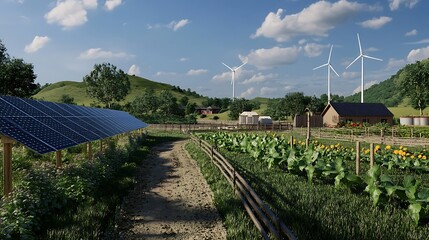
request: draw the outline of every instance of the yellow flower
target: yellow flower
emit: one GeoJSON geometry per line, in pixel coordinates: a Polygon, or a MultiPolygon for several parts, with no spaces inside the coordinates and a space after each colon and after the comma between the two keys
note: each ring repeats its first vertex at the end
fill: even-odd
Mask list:
{"type": "Polygon", "coordinates": [[[414,159],[415,158],[413,154],[411,157],[411,159],[414,159]]]}
{"type": "Polygon", "coordinates": [[[427,159],[426,156],[422,156],[422,159],[425,160],[427,159]]]}
{"type": "Polygon", "coordinates": [[[406,160],[406,157],[402,157],[403,160],[406,160]]]}
{"type": "Polygon", "coordinates": [[[323,144],[319,147],[323,149],[326,147],[323,145],[323,144]]]}
{"type": "Polygon", "coordinates": [[[404,146],[400,146],[399,149],[402,149],[403,147],[404,146]]]}
{"type": "Polygon", "coordinates": [[[406,151],[407,149],[408,148],[403,148],[403,151],[406,151]]]}
{"type": "Polygon", "coordinates": [[[330,145],[330,148],[333,149],[334,147],[334,145],[330,145]]]}
{"type": "Polygon", "coordinates": [[[422,157],[421,153],[420,155],[419,153],[418,158],[421,159],[422,157]]]}
{"type": "Polygon", "coordinates": [[[394,152],[395,155],[399,155],[399,150],[395,149],[394,152]]]}
{"type": "Polygon", "coordinates": [[[390,144],[389,146],[388,144],[385,148],[386,150],[390,150],[391,148],[390,144]]]}

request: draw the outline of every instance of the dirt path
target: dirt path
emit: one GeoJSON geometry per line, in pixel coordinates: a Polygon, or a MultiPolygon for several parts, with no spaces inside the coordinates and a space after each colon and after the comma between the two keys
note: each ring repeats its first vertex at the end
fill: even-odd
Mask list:
{"type": "Polygon", "coordinates": [[[190,160],[183,147],[186,141],[180,141],[161,144],[155,148],[153,152],[143,163],[135,189],[130,194],[125,200],[119,225],[120,233],[120,239],[151,239],[155,240],[162,239],[226,239],[226,234],[219,215],[213,204],[211,191],[194,160],[190,160]]]}

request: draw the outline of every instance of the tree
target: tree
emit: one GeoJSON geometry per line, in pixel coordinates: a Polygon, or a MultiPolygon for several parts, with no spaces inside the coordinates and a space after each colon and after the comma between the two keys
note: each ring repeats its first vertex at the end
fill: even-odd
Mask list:
{"type": "Polygon", "coordinates": [[[93,69],[90,74],[85,76],[83,79],[86,85],[86,91],[89,96],[96,99],[100,102],[105,104],[110,108],[113,101],[119,101],[123,100],[128,93],[130,89],[130,82],[128,76],[121,69],[117,70],[117,67],[109,63],[105,63],[101,64],[95,64],[93,69]]]}
{"type": "Polygon", "coordinates": [[[284,99],[284,104],[286,104],[286,110],[288,115],[293,117],[297,115],[301,114],[305,112],[305,108],[307,107],[310,100],[304,96],[305,95],[301,92],[294,92],[286,95],[284,99]]]}
{"type": "Polygon", "coordinates": [[[60,99],[61,104],[62,103],[71,104],[75,104],[74,99],[74,98],[67,94],[63,94],[60,99]]]}
{"type": "Polygon", "coordinates": [[[187,115],[194,114],[196,110],[197,106],[196,103],[189,103],[189,101],[185,108],[185,115],[187,115]]]}
{"type": "Polygon", "coordinates": [[[407,64],[403,72],[403,79],[400,84],[402,89],[403,93],[411,98],[411,104],[413,108],[420,111],[420,115],[423,115],[423,111],[429,103],[429,60],[424,63],[418,61],[414,64],[407,64]]]}
{"type": "Polygon", "coordinates": [[[4,45],[0,39],[0,94],[21,97],[29,97],[34,94],[35,90],[39,88],[39,85],[34,83],[36,77],[32,64],[25,63],[23,59],[12,58],[12,60],[7,53],[7,49],[4,45]]]}
{"type": "Polygon", "coordinates": [[[155,95],[155,91],[151,88],[146,88],[144,93],[136,97],[131,104],[132,113],[138,116],[148,115],[152,114],[156,112],[159,106],[159,100],[157,96],[155,95]]]}
{"type": "Polygon", "coordinates": [[[28,97],[32,96],[34,92],[38,87],[34,82],[37,76],[34,74],[33,65],[31,64],[25,63],[23,59],[9,59],[3,60],[0,66],[0,94],[21,97],[28,97]]]}
{"type": "Polygon", "coordinates": [[[177,99],[173,96],[171,92],[167,90],[162,90],[159,97],[159,110],[161,114],[166,116],[170,115],[174,115],[178,112],[178,108],[177,99]]]}
{"type": "Polygon", "coordinates": [[[242,98],[238,99],[235,99],[230,105],[229,111],[230,109],[230,111],[228,115],[229,119],[233,120],[237,120],[240,114],[244,111],[250,111],[252,110],[254,106],[253,105],[249,100],[242,98]]]}

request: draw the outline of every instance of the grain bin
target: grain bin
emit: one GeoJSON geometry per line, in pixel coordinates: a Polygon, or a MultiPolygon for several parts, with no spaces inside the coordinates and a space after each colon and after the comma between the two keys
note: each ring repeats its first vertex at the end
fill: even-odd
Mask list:
{"type": "Polygon", "coordinates": [[[413,117],[407,116],[403,116],[405,117],[400,117],[400,125],[410,126],[413,125],[413,117]]]}

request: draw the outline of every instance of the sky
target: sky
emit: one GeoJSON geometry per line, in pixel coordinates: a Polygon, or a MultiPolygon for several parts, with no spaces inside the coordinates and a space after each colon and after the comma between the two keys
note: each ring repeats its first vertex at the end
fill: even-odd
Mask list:
{"type": "Polygon", "coordinates": [[[359,1],[347,0],[327,1],[289,0],[84,0],[0,0],[0,38],[11,57],[22,58],[25,62],[33,64],[37,77],[36,81],[42,85],[66,80],[79,82],[93,69],[94,64],[111,63],[129,74],[195,91],[200,94],[211,97],[232,97],[231,72],[222,62],[233,68],[248,62],[235,73],[235,96],[250,99],[257,97],[282,97],[291,92],[302,92],[306,95],[319,96],[327,92],[327,68],[313,69],[327,62],[331,45],[333,49],[330,63],[339,75],[331,74],[331,93],[346,96],[360,91],[361,77],[360,60],[345,69],[359,54],[357,34],[359,34],[364,54],[383,60],[364,59],[365,88],[389,78],[405,65],[429,57],[429,0],[399,0],[359,1]]]}

